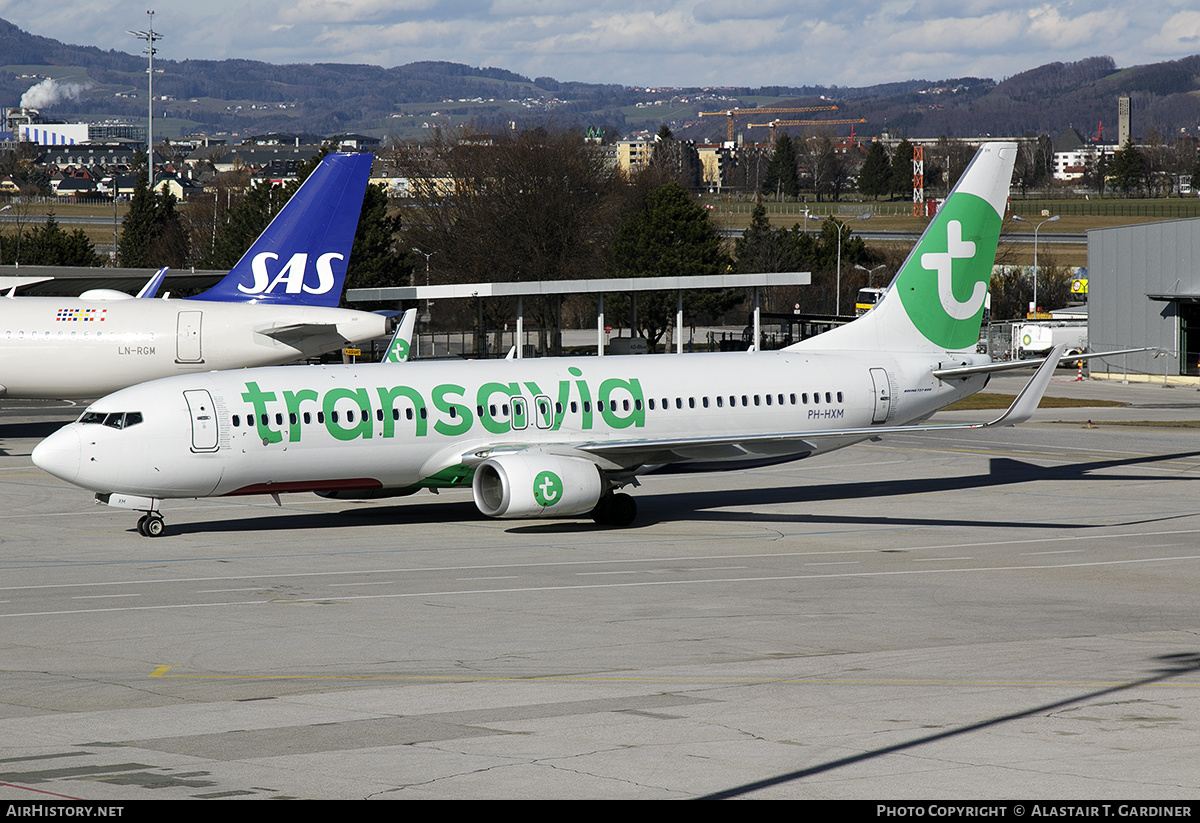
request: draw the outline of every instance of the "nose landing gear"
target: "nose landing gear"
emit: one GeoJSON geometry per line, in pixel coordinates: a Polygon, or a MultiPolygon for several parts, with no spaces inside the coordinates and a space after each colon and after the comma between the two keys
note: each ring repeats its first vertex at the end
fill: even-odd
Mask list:
{"type": "Polygon", "coordinates": [[[148,512],[137,521],[137,529],[140,535],[147,537],[157,537],[163,534],[165,527],[165,523],[163,517],[158,512],[148,512]]]}

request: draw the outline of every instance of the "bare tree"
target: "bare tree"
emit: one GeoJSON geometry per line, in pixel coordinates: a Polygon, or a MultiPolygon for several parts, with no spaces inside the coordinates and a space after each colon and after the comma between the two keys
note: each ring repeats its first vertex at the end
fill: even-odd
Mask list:
{"type": "MultiPolygon", "coordinates": [[[[530,281],[589,278],[601,275],[620,211],[621,177],[599,146],[584,141],[582,131],[538,128],[493,134],[468,131],[438,131],[426,142],[399,142],[388,158],[408,181],[412,208],[406,209],[403,242],[428,254],[433,283],[492,281],[530,281]]],[[[543,330],[557,320],[559,305],[547,298],[529,307],[543,330]]],[[[488,307],[495,325],[513,309],[494,300],[488,307]]],[[[544,339],[543,348],[558,347],[544,339]]],[[[460,311],[457,321],[470,322],[460,311]]]]}

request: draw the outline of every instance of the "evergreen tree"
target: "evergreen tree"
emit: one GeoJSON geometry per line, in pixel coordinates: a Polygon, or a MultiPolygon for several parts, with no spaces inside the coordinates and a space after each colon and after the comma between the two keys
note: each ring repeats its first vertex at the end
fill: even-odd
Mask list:
{"type": "Polygon", "coordinates": [[[911,195],[913,186],[912,164],[913,160],[913,145],[906,139],[902,139],[898,145],[895,153],[892,158],[891,167],[892,172],[891,181],[891,189],[892,193],[900,196],[911,195]]]}
{"type": "Polygon", "coordinates": [[[139,171],[133,197],[128,210],[123,219],[118,249],[118,255],[121,265],[130,268],[143,268],[149,266],[148,256],[150,247],[155,237],[155,212],[153,198],[149,191],[147,173],[144,168],[139,171]]]}
{"type": "Polygon", "coordinates": [[[858,189],[861,194],[872,197],[877,200],[880,195],[890,194],[892,187],[892,170],[891,163],[881,143],[873,142],[862,165],[859,176],[858,189]]]}
{"type": "MultiPolygon", "coordinates": [[[[642,209],[633,213],[620,227],[613,245],[611,272],[616,277],[695,276],[718,274],[729,264],[721,249],[720,239],[705,210],[678,184],[670,182],[650,192],[642,209]]],[[[652,350],[673,325],[676,307],[676,293],[640,293],[638,297],[638,324],[652,350]]],[[[685,311],[692,315],[719,315],[740,299],[736,293],[705,291],[684,296],[685,311]]]]}
{"type": "Polygon", "coordinates": [[[290,192],[279,186],[262,185],[253,187],[227,212],[225,222],[216,226],[215,237],[210,248],[201,258],[199,264],[202,268],[217,269],[229,269],[235,264],[263,231],[290,197],[290,192]]]}
{"type": "Polygon", "coordinates": [[[783,131],[778,137],[762,183],[762,190],[768,197],[773,196],[797,197],[799,190],[798,172],[795,146],[788,133],[783,131]]]}
{"type": "Polygon", "coordinates": [[[387,196],[382,187],[367,185],[347,272],[346,288],[369,288],[410,284],[414,264],[412,255],[407,249],[399,250],[397,241],[401,228],[401,214],[389,215],[387,196]]]}
{"type": "Polygon", "coordinates": [[[168,192],[152,193],[148,187],[147,173],[144,167],[139,171],[134,194],[123,222],[118,248],[119,258],[122,266],[134,268],[169,266],[179,268],[186,264],[188,256],[188,241],[178,213],[174,196],[168,192]]]}
{"type": "Polygon", "coordinates": [[[1113,184],[1127,195],[1134,189],[1139,191],[1144,187],[1147,168],[1146,158],[1138,148],[1133,146],[1129,139],[1115,154],[1109,172],[1113,184]]]}
{"type": "Polygon", "coordinates": [[[741,273],[794,271],[794,248],[783,233],[772,228],[767,217],[766,209],[760,198],[752,213],[750,225],[739,239],[735,240],[735,271],[741,273]]]}
{"type": "MultiPolygon", "coordinates": [[[[77,229],[69,235],[59,226],[52,211],[43,224],[22,235],[20,250],[21,264],[81,267],[103,266],[105,260],[95,252],[94,246],[87,238],[82,229],[77,229]]],[[[16,253],[16,238],[2,238],[4,261],[14,261],[16,253]]]]}

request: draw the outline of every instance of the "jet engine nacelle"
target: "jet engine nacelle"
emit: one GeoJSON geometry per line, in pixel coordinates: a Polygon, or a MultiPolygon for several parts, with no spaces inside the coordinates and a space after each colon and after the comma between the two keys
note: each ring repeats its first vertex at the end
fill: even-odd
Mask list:
{"type": "Polygon", "coordinates": [[[500,518],[525,518],[567,516],[589,512],[595,507],[603,492],[603,483],[598,466],[586,459],[542,454],[510,454],[487,459],[476,467],[472,486],[475,505],[484,515],[500,518]]]}

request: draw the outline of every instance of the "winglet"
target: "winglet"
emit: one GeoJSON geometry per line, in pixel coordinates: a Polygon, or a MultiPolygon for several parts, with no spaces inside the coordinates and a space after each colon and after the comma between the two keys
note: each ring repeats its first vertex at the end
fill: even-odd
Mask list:
{"type": "Polygon", "coordinates": [[[251,302],[336,307],[340,301],[349,260],[373,159],[371,154],[334,153],[326,156],[227,275],[217,285],[192,299],[225,302],[251,302]]]}
{"type": "Polygon", "coordinates": [[[169,267],[161,267],[151,278],[136,295],[137,298],[149,299],[155,297],[164,280],[166,275],[169,271],[169,267]]]}
{"type": "Polygon", "coordinates": [[[1054,347],[1030,380],[1018,395],[1006,412],[994,421],[988,423],[983,427],[1010,426],[1025,422],[1029,419],[1037,408],[1053,376],[1054,372],[1066,348],[1066,344],[1060,344],[1054,347]]]}
{"type": "Polygon", "coordinates": [[[401,321],[398,325],[381,362],[388,363],[399,363],[406,362],[410,356],[412,336],[415,325],[416,309],[410,309],[404,312],[401,321]]]}

